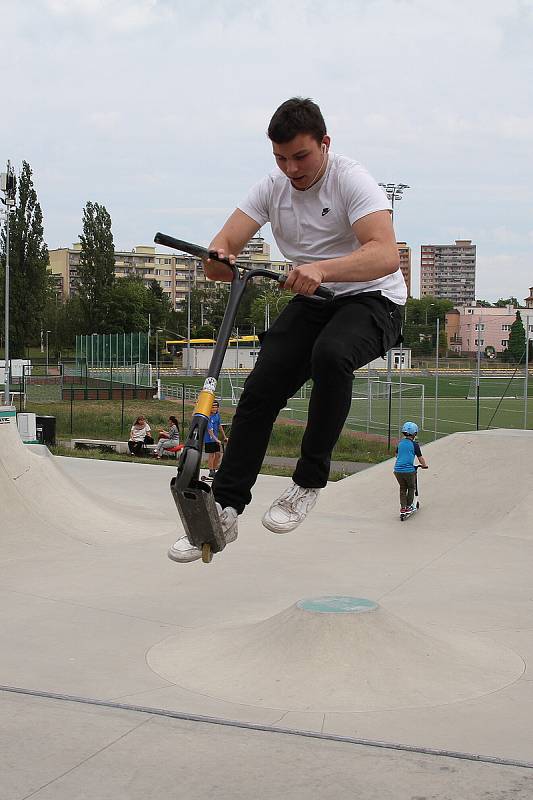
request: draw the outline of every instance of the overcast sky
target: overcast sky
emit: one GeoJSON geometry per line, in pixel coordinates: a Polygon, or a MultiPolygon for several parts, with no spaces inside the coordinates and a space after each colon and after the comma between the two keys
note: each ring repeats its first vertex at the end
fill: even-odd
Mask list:
{"type": "MultiPolygon", "coordinates": [[[[477,297],[491,300],[512,295],[525,299],[533,278],[533,0],[443,0],[233,0],[0,0],[2,79],[0,85],[0,165],[9,158],[18,169],[23,158],[31,164],[45,223],[45,238],[49,247],[67,246],[79,238],[83,205],[90,199],[105,205],[112,216],[115,244],[120,250],[151,243],[158,230],[205,245],[252,185],[274,166],[265,130],[276,106],[292,95],[310,96],[321,106],[332,138],[332,150],[361,161],[379,181],[410,184],[396,210],[396,236],[413,247],[413,294],[418,295],[420,245],[469,238],[478,246],[477,297]]],[[[269,228],[262,234],[272,242],[269,228]]]]}

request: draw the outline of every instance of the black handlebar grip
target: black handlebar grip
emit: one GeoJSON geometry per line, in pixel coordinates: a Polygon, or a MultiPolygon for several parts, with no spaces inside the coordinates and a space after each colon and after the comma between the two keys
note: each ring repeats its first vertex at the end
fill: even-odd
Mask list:
{"type": "Polygon", "coordinates": [[[317,288],[318,289],[314,292],[314,296],[317,296],[327,300],[332,300],[335,294],[333,290],[322,285],[317,288]]]}
{"type": "Polygon", "coordinates": [[[226,257],[220,258],[217,253],[217,251],[209,250],[208,255],[209,259],[229,266],[234,267],[235,265],[226,257]]]}
{"type": "Polygon", "coordinates": [[[178,249],[176,246],[178,242],[175,238],[159,232],[154,236],[154,242],[166,246],[173,248],[178,249]]]}

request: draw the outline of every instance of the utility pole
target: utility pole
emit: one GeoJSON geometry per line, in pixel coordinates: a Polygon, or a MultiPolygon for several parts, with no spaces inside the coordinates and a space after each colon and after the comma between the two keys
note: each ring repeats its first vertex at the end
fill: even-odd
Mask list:
{"type": "Polygon", "coordinates": [[[15,206],[16,186],[15,173],[8,159],[6,173],[0,173],[0,188],[6,197],[2,201],[6,207],[6,253],[5,276],[5,326],[4,359],[5,366],[4,375],[4,405],[10,406],[10,368],[9,345],[9,320],[10,268],[9,264],[10,254],[10,215],[15,206]]]}
{"type": "Polygon", "coordinates": [[[189,375],[191,374],[191,307],[191,292],[192,288],[191,281],[191,270],[189,265],[188,278],[188,287],[187,310],[187,365],[186,374],[189,375]]]}
{"type": "Polygon", "coordinates": [[[52,332],[48,330],[46,332],[46,374],[48,377],[49,371],[49,334],[52,332]]]}

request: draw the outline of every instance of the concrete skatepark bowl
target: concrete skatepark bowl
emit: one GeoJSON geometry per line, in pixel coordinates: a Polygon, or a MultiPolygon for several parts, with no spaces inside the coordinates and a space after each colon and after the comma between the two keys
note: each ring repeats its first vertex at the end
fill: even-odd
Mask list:
{"type": "Polygon", "coordinates": [[[312,515],[293,535],[272,537],[260,524],[262,513],[287,480],[263,475],[254,488],[254,501],[240,520],[240,537],[210,564],[177,565],[166,558],[166,548],[179,534],[179,523],[168,487],[173,467],[52,457],[44,447],[22,445],[13,412],[0,412],[1,572],[0,738],[4,753],[0,798],[50,800],[183,797],[340,798],[530,798],[533,794],[533,634],[532,564],[533,560],[533,433],[516,431],[455,434],[424,448],[431,469],[423,475],[423,509],[405,527],[398,521],[397,488],[388,461],[326,487],[312,515]]]}

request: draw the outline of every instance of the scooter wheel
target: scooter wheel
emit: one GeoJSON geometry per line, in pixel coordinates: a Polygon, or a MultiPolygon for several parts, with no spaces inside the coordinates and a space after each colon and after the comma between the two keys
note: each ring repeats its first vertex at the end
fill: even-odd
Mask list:
{"type": "Polygon", "coordinates": [[[178,472],[175,483],[177,488],[182,489],[190,487],[191,481],[198,475],[201,459],[201,455],[198,451],[191,448],[184,450],[178,466],[178,472]]]}
{"type": "Polygon", "coordinates": [[[418,509],[420,508],[420,504],[417,500],[416,507],[418,509]]]}
{"type": "Polygon", "coordinates": [[[405,521],[405,515],[400,515],[400,521],[403,521],[401,522],[405,521]]]}
{"type": "Polygon", "coordinates": [[[202,546],[202,559],[203,563],[210,563],[213,557],[213,553],[212,553],[210,544],[205,542],[202,546]]]}

